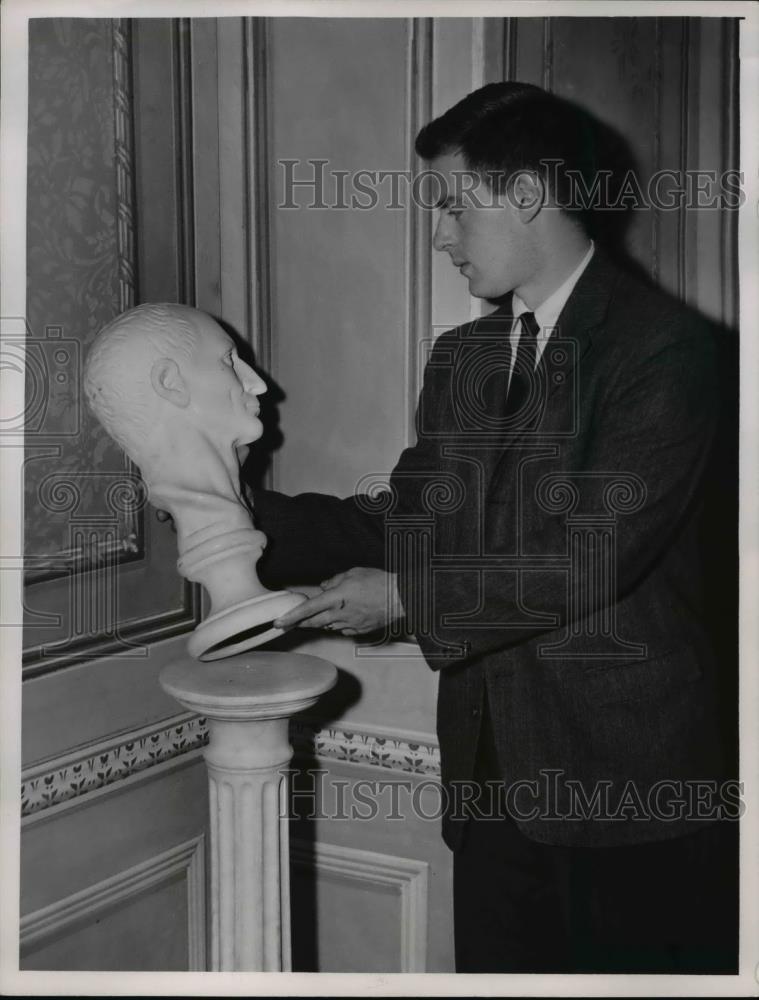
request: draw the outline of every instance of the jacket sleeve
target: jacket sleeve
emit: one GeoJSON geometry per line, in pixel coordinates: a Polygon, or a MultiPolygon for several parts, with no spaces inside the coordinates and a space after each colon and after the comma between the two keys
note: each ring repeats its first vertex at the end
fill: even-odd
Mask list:
{"type": "Polygon", "coordinates": [[[275,491],[246,487],[247,497],[253,509],[253,517],[256,527],[266,535],[267,545],[256,569],[263,585],[273,589],[300,584],[317,584],[329,577],[356,566],[384,568],[385,554],[382,520],[371,513],[370,505],[363,502],[361,497],[350,497],[343,499],[325,494],[305,493],[291,497],[275,491]]]}
{"type": "MultiPolygon", "coordinates": [[[[466,662],[488,652],[515,646],[567,624],[575,614],[588,615],[628,594],[651,571],[673,543],[700,498],[707,461],[717,422],[718,390],[714,353],[709,335],[693,336],[683,329],[680,336],[647,350],[641,341],[636,354],[610,376],[591,412],[585,412],[581,429],[584,448],[573,452],[579,466],[575,471],[558,461],[559,478],[571,479],[574,471],[582,508],[599,511],[609,502],[608,489],[612,480],[628,484],[616,498],[622,507],[609,587],[599,587],[590,578],[595,553],[580,550],[572,553],[573,576],[558,568],[521,575],[514,567],[514,549],[496,524],[487,537],[488,571],[480,572],[467,566],[459,572],[437,568],[419,552],[395,566],[408,624],[433,669],[466,662]]],[[[523,496],[527,509],[519,530],[529,532],[529,550],[546,555],[567,552],[566,518],[553,516],[532,496],[523,496]]],[[[595,545],[589,532],[579,546],[595,545]]],[[[559,483],[553,501],[561,500],[559,483]]],[[[431,382],[422,393],[435,391],[431,382]]]]}
{"type": "MultiPolygon", "coordinates": [[[[437,449],[421,434],[416,444],[404,450],[394,470],[385,500],[360,494],[343,498],[317,493],[303,493],[291,497],[275,491],[255,488],[243,481],[247,501],[253,510],[254,523],[267,537],[267,545],[256,569],[264,586],[274,588],[297,584],[316,584],[331,576],[357,566],[374,567],[390,571],[392,559],[387,519],[422,509],[424,492],[438,470],[437,449]]],[[[440,405],[441,394],[433,383],[432,368],[428,368],[425,379],[430,406],[434,409],[440,405]]],[[[449,335],[443,334],[439,339],[443,343],[449,335]]]]}

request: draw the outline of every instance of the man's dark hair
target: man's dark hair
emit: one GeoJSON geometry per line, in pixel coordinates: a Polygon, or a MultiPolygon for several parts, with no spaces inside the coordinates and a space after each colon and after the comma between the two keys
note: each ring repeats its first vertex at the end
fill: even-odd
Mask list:
{"type": "Polygon", "coordinates": [[[573,213],[582,207],[575,197],[578,179],[582,179],[586,190],[591,190],[597,166],[597,138],[592,119],[578,107],[534,85],[517,82],[502,82],[487,85],[475,91],[421,129],[416,139],[415,147],[418,155],[428,161],[445,154],[460,152],[468,169],[487,181],[493,190],[502,193],[508,190],[508,184],[522,169],[537,172],[547,181],[555,198],[564,209],[573,213]]]}

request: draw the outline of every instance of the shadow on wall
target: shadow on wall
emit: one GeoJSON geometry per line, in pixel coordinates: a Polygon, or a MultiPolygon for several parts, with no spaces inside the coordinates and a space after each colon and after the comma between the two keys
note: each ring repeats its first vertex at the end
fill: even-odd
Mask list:
{"type": "Polygon", "coordinates": [[[286,399],[286,394],[273,377],[258,366],[252,348],[229,323],[218,317],[213,317],[234,341],[241,359],[254,368],[266,385],[266,391],[260,398],[260,419],[264,428],[262,436],[251,448],[243,466],[243,480],[257,489],[264,487],[266,475],[271,465],[272,455],[281,448],[284,440],[280,427],[279,405],[286,399]]]}
{"type": "MultiPolygon", "coordinates": [[[[292,967],[294,972],[319,972],[319,929],[317,919],[317,880],[318,876],[315,848],[319,840],[318,815],[320,796],[319,774],[325,771],[325,762],[319,760],[315,753],[299,748],[291,733],[291,741],[296,749],[290,768],[290,840],[298,842],[297,865],[293,860],[291,851],[290,878],[291,894],[292,967]]],[[[362,696],[360,680],[339,667],[336,686],[324,695],[314,707],[309,709],[306,719],[298,715],[294,716],[291,725],[303,721],[320,729],[328,729],[331,723],[336,722],[362,696]]],[[[279,651],[296,651],[303,638],[303,633],[291,633],[273,641],[267,648],[279,651]]]]}

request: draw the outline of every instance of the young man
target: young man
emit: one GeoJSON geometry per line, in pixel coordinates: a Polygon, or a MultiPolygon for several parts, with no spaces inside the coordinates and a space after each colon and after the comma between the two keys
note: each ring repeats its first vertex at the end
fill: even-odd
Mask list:
{"type": "Polygon", "coordinates": [[[579,180],[592,191],[594,150],[582,120],[569,105],[533,86],[505,82],[481,88],[420,131],[416,148],[438,177],[441,213],[433,242],[468,279],[472,295],[503,302],[492,315],[440,336],[427,366],[417,417],[418,441],[402,455],[391,477],[395,513],[434,515],[433,544],[422,531],[403,548],[387,544],[393,520],[370,515],[361,500],[253,492],[256,520],[270,541],[262,573],[274,580],[323,580],[321,593],[290,613],[281,623],[363,634],[404,615],[432,669],[440,670],[438,721],[442,777],[451,804],[442,833],[454,853],[456,958],[458,971],[728,972],[736,962],[735,825],[723,820],[738,811],[719,798],[720,750],[711,679],[717,666],[705,624],[702,536],[703,490],[718,420],[719,391],[714,340],[706,324],[661,293],[620,270],[586,232],[584,214],[574,200],[579,180]],[[443,486],[455,501],[436,504],[434,486],[443,486]],[[318,522],[319,548],[301,544],[318,522]],[[471,780],[482,792],[462,809],[471,780]]]}

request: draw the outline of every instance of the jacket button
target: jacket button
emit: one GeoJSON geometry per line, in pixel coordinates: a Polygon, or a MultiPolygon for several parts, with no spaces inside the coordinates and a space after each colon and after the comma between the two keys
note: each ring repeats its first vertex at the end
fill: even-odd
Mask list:
{"type": "Polygon", "coordinates": [[[473,707],[471,711],[471,713],[472,717],[477,718],[480,714],[480,709],[477,707],[473,707]]]}

